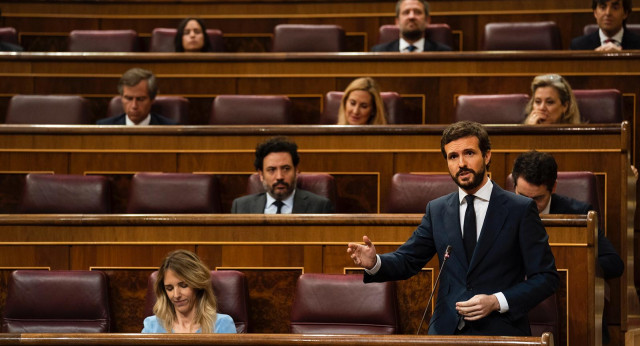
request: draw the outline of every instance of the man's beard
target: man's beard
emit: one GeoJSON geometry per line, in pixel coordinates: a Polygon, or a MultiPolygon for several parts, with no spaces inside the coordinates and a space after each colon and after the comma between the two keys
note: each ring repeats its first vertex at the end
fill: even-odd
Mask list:
{"type": "Polygon", "coordinates": [[[414,42],[423,37],[424,32],[425,31],[417,29],[419,30],[405,31],[402,32],[402,37],[406,40],[414,42]]]}
{"type": "Polygon", "coordinates": [[[477,173],[471,169],[467,168],[462,168],[457,172],[455,176],[450,174],[456,184],[464,190],[467,191],[472,190],[478,187],[482,182],[486,173],[486,165],[483,164],[482,171],[477,173]],[[465,172],[469,172],[473,174],[473,178],[469,181],[464,183],[459,180],[459,175],[465,172]]]}
{"type": "Polygon", "coordinates": [[[296,184],[296,178],[293,182],[293,187],[283,181],[277,181],[273,185],[269,185],[263,180],[263,186],[268,193],[275,199],[281,201],[289,197],[293,191],[296,184]],[[276,190],[276,186],[281,185],[285,187],[285,190],[276,190]]]}

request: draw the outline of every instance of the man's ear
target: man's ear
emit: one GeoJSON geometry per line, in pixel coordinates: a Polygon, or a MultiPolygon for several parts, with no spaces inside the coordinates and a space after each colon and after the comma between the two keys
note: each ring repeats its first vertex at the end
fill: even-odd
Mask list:
{"type": "Polygon", "coordinates": [[[551,193],[555,193],[557,186],[557,179],[554,183],[552,190],[551,188],[551,193]]]}
{"type": "Polygon", "coordinates": [[[430,25],[431,23],[431,16],[426,16],[425,21],[426,25],[430,25]]]}
{"type": "Polygon", "coordinates": [[[491,150],[488,150],[485,154],[484,156],[485,164],[486,165],[488,165],[491,161],[491,150]]]}
{"type": "Polygon", "coordinates": [[[264,181],[263,172],[261,170],[257,170],[257,172],[259,175],[260,181],[262,182],[264,181]]]}

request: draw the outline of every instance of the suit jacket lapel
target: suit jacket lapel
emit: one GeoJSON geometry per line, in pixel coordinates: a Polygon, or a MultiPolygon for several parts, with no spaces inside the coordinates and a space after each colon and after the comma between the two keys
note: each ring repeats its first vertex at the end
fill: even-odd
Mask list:
{"type": "Polygon", "coordinates": [[[296,189],[292,211],[293,214],[305,213],[307,206],[306,196],[300,189],[296,189]]]}
{"type": "Polygon", "coordinates": [[[488,207],[480,235],[469,266],[469,273],[474,269],[495,243],[495,240],[501,231],[504,223],[507,218],[509,211],[505,204],[506,200],[504,197],[506,192],[494,183],[488,207]]]}
{"type": "Polygon", "coordinates": [[[255,199],[254,198],[250,209],[252,213],[264,214],[264,210],[266,206],[266,193],[262,193],[258,195],[257,195],[255,199]]]}
{"type": "Polygon", "coordinates": [[[456,259],[465,270],[468,266],[468,263],[465,254],[462,236],[462,231],[460,227],[459,204],[459,192],[451,194],[443,211],[442,219],[444,222],[444,228],[448,234],[448,245],[451,245],[453,250],[451,257],[456,259]]]}

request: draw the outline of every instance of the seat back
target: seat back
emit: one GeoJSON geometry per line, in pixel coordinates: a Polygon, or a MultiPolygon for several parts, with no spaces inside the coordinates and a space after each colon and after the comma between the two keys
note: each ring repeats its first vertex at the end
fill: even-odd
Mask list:
{"type": "Polygon", "coordinates": [[[35,270],[17,270],[12,273],[9,282],[2,320],[2,332],[7,333],[106,333],[111,331],[111,319],[109,306],[107,277],[102,271],[57,271],[35,270]]]}
{"type": "Polygon", "coordinates": [[[137,32],[133,30],[72,30],[69,35],[69,41],[68,50],[71,52],[136,52],[140,50],[137,32]]]}
{"type": "Polygon", "coordinates": [[[21,213],[27,213],[31,214],[40,213],[77,214],[103,214],[111,212],[111,190],[109,181],[106,177],[100,176],[69,175],[63,174],[35,174],[31,173],[26,175],[21,202],[19,209],[21,213]]]}
{"type": "Polygon", "coordinates": [[[515,124],[522,123],[526,116],[525,109],[529,99],[528,94],[498,94],[494,95],[459,95],[456,100],[454,121],[468,120],[486,124],[515,124]]]}
{"type": "Polygon", "coordinates": [[[532,336],[542,336],[543,333],[548,332],[554,333],[553,334],[556,339],[559,335],[559,310],[555,292],[554,293],[535,307],[529,311],[528,316],[532,336]]]}
{"type": "Polygon", "coordinates": [[[489,23],[485,25],[484,42],[484,50],[502,51],[507,50],[562,50],[562,45],[561,38],[559,29],[555,22],[549,21],[544,22],[527,22],[505,23],[489,23]]]}
{"type": "Polygon", "coordinates": [[[10,100],[5,121],[8,124],[63,124],[67,125],[78,124],[91,124],[91,114],[88,101],[82,97],[71,95],[15,95],[10,100]]]}
{"type": "Polygon", "coordinates": [[[453,192],[457,191],[457,186],[449,174],[418,174],[396,173],[392,178],[391,186],[387,203],[385,210],[386,213],[424,213],[427,205],[430,201],[453,192]]]}
{"type": "MultiPolygon", "coordinates": [[[[174,40],[178,30],[174,28],[156,28],[152,31],[149,52],[175,52],[174,40]]],[[[207,29],[206,31],[211,46],[212,52],[224,52],[224,44],[222,31],[215,29],[207,29]]]]}
{"type": "MultiPolygon", "coordinates": [[[[380,94],[386,110],[387,112],[387,122],[390,124],[404,124],[409,123],[408,120],[404,120],[403,101],[400,95],[396,92],[381,92],[380,94]]],[[[330,91],[325,95],[322,115],[320,121],[321,124],[336,124],[338,121],[338,114],[341,102],[344,92],[340,91],[330,91]]]]}
{"type": "Polygon", "coordinates": [[[589,123],[621,123],[623,119],[622,112],[622,96],[619,90],[615,89],[594,89],[590,90],[573,90],[574,94],[580,113],[582,120],[589,123]]]}
{"type": "MultiPolygon", "coordinates": [[[[157,96],[154,100],[151,107],[151,112],[156,113],[173,120],[180,124],[186,125],[189,124],[189,100],[180,96],[157,96]]],[[[107,115],[108,117],[120,115],[124,113],[121,96],[116,96],[111,99],[108,106],[107,115]]]]}
{"type": "MultiPolygon", "coordinates": [[[[439,23],[437,24],[428,24],[425,30],[425,37],[432,41],[440,43],[448,46],[455,50],[457,50],[455,46],[454,48],[453,35],[449,24],[439,23]]],[[[378,44],[390,42],[399,38],[400,32],[399,28],[395,25],[389,24],[380,26],[379,31],[378,44]]]]}
{"type": "MultiPolygon", "coordinates": [[[[583,29],[583,33],[584,35],[588,35],[598,30],[599,29],[598,24],[587,24],[589,25],[585,25],[583,29]]],[[[636,34],[636,35],[640,35],[640,24],[631,24],[627,23],[626,25],[626,29],[636,34]]]]}
{"type": "Polygon", "coordinates": [[[287,96],[279,95],[219,95],[213,100],[209,124],[214,125],[268,125],[289,124],[293,123],[293,118],[291,112],[291,101],[287,96]]]}
{"type": "MultiPolygon", "coordinates": [[[[332,175],[324,173],[301,173],[297,175],[297,188],[299,188],[327,198],[335,205],[336,203],[336,189],[335,180],[332,175]]],[[[259,177],[259,173],[254,173],[249,177],[247,185],[247,194],[253,194],[265,192],[265,190],[259,177]]]]}
{"type": "Polygon", "coordinates": [[[339,25],[317,25],[295,24],[280,24],[275,26],[272,52],[340,52],[345,50],[345,32],[339,25]]]}
{"type": "Polygon", "coordinates": [[[7,42],[13,44],[18,45],[18,35],[16,29],[12,27],[0,27],[0,41],[7,42]]]}
{"type": "MultiPolygon", "coordinates": [[[[247,333],[249,329],[249,310],[248,305],[249,301],[247,280],[245,275],[239,271],[229,270],[223,270],[221,271],[211,271],[211,282],[217,302],[217,311],[231,316],[235,324],[238,333],[247,333]]],[[[153,315],[153,307],[156,302],[156,298],[154,288],[157,278],[158,272],[154,271],[149,277],[147,290],[145,299],[144,316],[149,316],[153,315]]]]}
{"type": "Polygon", "coordinates": [[[398,323],[395,286],[393,282],[363,284],[362,274],[341,275],[329,274],[302,274],[297,282],[290,323],[292,333],[307,334],[393,334],[398,332],[398,323]]]}
{"type": "Polygon", "coordinates": [[[204,174],[176,173],[136,173],[131,180],[130,195],[126,213],[221,213],[219,188],[217,179],[214,175],[204,174]]]}

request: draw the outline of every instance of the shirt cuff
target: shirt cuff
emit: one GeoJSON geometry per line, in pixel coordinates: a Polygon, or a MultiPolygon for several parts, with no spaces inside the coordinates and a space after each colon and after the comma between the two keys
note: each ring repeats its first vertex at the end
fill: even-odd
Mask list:
{"type": "Polygon", "coordinates": [[[501,313],[505,313],[509,311],[509,306],[507,301],[503,293],[501,292],[499,292],[494,294],[498,300],[500,307],[499,312],[501,313]]]}
{"type": "Polygon", "coordinates": [[[381,266],[381,260],[379,255],[376,255],[376,264],[370,269],[366,269],[365,267],[365,272],[370,275],[375,275],[379,270],[381,266]]]}

